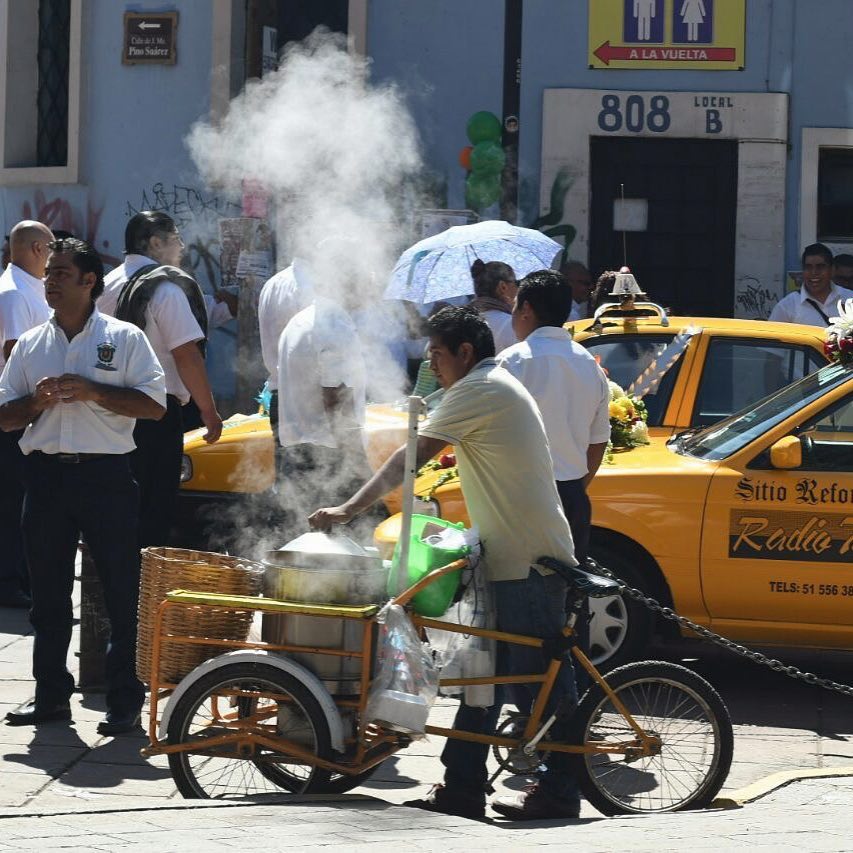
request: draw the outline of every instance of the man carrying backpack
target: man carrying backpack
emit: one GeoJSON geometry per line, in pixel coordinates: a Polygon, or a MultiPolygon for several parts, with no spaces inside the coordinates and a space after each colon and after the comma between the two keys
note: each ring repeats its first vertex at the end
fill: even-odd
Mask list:
{"type": "Polygon", "coordinates": [[[144,330],[165,373],[168,412],[160,421],[139,421],[134,431],[135,450],[131,455],[132,470],[141,490],[139,548],[167,544],[180,477],[184,430],[181,409],[192,398],[196,403],[206,430],[205,441],[215,443],[221,435],[222,421],[214,402],[204,362],[203,345],[206,337],[207,313],[202,293],[197,283],[179,267],[184,245],[174,220],[163,211],[142,211],[129,219],[125,232],[125,262],[106,277],[104,293],[97,302],[99,311],[133,323],[144,330]]]}

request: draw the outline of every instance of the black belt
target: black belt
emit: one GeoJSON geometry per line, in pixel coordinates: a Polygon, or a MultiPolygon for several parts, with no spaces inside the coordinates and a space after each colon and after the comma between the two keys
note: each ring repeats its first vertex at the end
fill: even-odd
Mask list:
{"type": "Polygon", "coordinates": [[[115,454],[97,453],[47,453],[40,451],[33,452],[49,460],[65,464],[77,464],[116,455],[115,454]]]}

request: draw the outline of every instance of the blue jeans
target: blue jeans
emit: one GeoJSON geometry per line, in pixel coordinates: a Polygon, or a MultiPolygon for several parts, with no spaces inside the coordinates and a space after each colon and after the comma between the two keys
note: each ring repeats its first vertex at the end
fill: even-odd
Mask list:
{"type": "Polygon", "coordinates": [[[25,492],[23,515],[23,535],[30,573],[33,604],[29,617],[34,628],[33,674],[36,682],[35,703],[46,706],[68,702],[75,683],[65,664],[72,631],[72,592],[78,540],[82,532],[101,581],[111,629],[105,664],[107,688],[106,702],[108,710],[122,715],[138,712],[143,704],[145,689],[135,676],[135,662],[140,555],[137,548],[139,493],[131,474],[127,455],[112,455],[75,464],[62,463],[35,452],[25,458],[25,492]]]}
{"type": "MultiPolygon", "coordinates": [[[[532,568],[526,579],[492,583],[497,617],[497,627],[500,631],[542,638],[557,637],[565,624],[566,583],[557,575],[542,576],[532,568]]],[[[446,769],[445,784],[470,796],[485,798],[487,778],[486,761],[490,746],[449,738],[440,758],[446,769]]],[[[498,648],[498,675],[535,674],[544,672],[551,660],[541,649],[513,644],[499,643],[498,648]]],[[[561,667],[551,693],[543,719],[547,718],[560,700],[564,700],[565,713],[556,720],[549,734],[554,739],[566,739],[570,714],[578,700],[572,664],[567,655],[561,667]]],[[[550,795],[565,800],[579,799],[577,786],[569,766],[569,755],[565,753],[552,753],[539,780],[540,787],[550,795]]],[[[461,703],[455,719],[454,728],[484,734],[493,734],[508,692],[497,686],[495,704],[489,708],[474,708],[461,703]]],[[[514,691],[526,692],[531,708],[539,689],[538,684],[514,685],[514,691]]]]}

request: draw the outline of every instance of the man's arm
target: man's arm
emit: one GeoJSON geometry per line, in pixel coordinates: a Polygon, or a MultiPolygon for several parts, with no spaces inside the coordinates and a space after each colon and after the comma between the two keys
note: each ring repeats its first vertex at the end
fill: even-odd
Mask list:
{"type": "Polygon", "coordinates": [[[212,394],[203,358],[196,342],[190,341],[171,350],[180,377],[198,407],[202,420],[207,431],[204,438],[207,443],[214,443],[219,439],[222,429],[222,420],[217,410],[212,394]]]}
{"type": "Polygon", "coordinates": [[[607,441],[601,443],[591,444],[588,446],[586,455],[588,472],[583,479],[585,489],[592,480],[600,467],[606,451],[607,441]]]}
{"type": "Polygon", "coordinates": [[[103,408],[120,415],[140,419],[160,420],[165,413],[166,408],[144,392],[134,388],[117,387],[95,382],[75,374],[65,374],[58,379],[59,400],[64,403],[93,401],[103,408]]]}
{"type": "MultiPolygon", "coordinates": [[[[341,506],[318,509],[308,519],[311,526],[327,532],[334,524],[345,524],[367,509],[383,496],[398,486],[403,482],[405,467],[405,445],[397,449],[363,487],[341,506]]],[[[444,440],[419,435],[417,450],[417,467],[420,467],[444,448],[448,443],[444,440]]]]}
{"type": "Polygon", "coordinates": [[[24,428],[38,418],[43,410],[60,402],[58,379],[54,377],[45,377],[37,383],[32,394],[23,396],[0,405],[0,429],[5,432],[13,431],[24,428]]]}
{"type": "Polygon", "coordinates": [[[8,361],[12,350],[18,339],[11,339],[5,341],[3,345],[3,352],[4,360],[8,361]]]}

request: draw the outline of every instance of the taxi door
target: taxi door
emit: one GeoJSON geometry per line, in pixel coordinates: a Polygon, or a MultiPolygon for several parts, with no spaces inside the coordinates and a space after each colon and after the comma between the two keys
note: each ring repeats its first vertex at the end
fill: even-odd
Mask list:
{"type": "Polygon", "coordinates": [[[849,393],[833,401],[819,400],[743,450],[727,464],[720,464],[711,482],[705,508],[701,560],[703,596],[714,627],[724,635],[729,628],[733,637],[759,642],[850,647],[853,634],[853,396],[849,393]],[[791,470],[772,467],[769,446],[786,435],[798,436],[802,450],[802,464],[791,470]]]}

